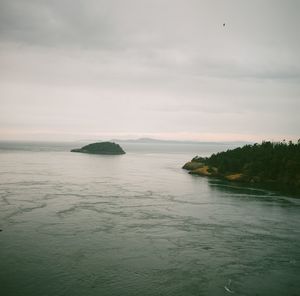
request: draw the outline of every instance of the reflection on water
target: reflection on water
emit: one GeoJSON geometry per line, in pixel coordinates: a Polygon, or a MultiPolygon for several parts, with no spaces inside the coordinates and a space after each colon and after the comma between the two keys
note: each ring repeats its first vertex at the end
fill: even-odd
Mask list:
{"type": "Polygon", "coordinates": [[[294,195],[286,196],[282,195],[278,192],[267,189],[262,186],[250,184],[238,183],[213,178],[209,178],[207,181],[212,190],[217,190],[228,193],[234,193],[235,197],[242,196],[248,197],[250,196],[252,200],[258,197],[260,201],[264,199],[267,201],[276,201],[277,203],[281,202],[287,204],[298,205],[298,201],[294,199],[299,197],[294,195]]]}
{"type": "Polygon", "coordinates": [[[148,151],[145,146],[140,150],[136,147],[123,156],[113,157],[67,153],[68,149],[49,147],[43,151],[1,151],[0,156],[0,229],[0,257],[1,267],[0,272],[1,288],[5,295],[226,295],[232,292],[237,295],[297,295],[299,290],[300,260],[299,212],[300,200],[278,195],[269,191],[234,185],[223,181],[192,176],[180,169],[183,163],[197,153],[190,151],[170,154],[163,151],[148,151]]]}

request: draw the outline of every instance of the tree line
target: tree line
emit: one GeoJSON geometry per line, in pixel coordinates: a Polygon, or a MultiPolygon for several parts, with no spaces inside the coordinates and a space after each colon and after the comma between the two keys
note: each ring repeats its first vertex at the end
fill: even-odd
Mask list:
{"type": "Polygon", "coordinates": [[[207,158],[199,157],[195,157],[193,161],[201,162],[210,167],[215,167],[220,175],[225,175],[237,173],[241,173],[245,176],[244,179],[248,181],[273,183],[279,185],[288,186],[300,193],[300,138],[297,143],[283,141],[277,142],[264,141],[260,144],[256,143],[252,145],[248,145],[227,151],[214,154],[207,158]]]}

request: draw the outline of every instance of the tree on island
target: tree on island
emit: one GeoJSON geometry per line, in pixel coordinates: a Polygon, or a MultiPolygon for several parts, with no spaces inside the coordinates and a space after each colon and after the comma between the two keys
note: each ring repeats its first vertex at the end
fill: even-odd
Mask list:
{"type": "Polygon", "coordinates": [[[125,152],[121,147],[121,146],[115,143],[111,142],[97,142],[99,143],[94,143],[90,144],[78,149],[72,149],[71,152],[76,152],[94,154],[115,155],[117,155],[125,154],[125,152]]]}

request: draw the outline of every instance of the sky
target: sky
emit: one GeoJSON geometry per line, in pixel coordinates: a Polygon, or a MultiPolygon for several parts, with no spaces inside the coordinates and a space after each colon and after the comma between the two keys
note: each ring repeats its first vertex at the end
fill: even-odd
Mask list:
{"type": "Polygon", "coordinates": [[[150,137],[161,139],[206,141],[228,141],[297,140],[300,136],[300,34],[300,0],[279,0],[105,0],[0,0],[0,140],[71,140],[150,137]]]}

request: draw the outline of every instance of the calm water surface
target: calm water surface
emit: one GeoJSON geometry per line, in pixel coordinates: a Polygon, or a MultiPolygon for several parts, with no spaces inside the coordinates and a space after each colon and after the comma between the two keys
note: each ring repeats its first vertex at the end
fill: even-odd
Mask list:
{"type": "Polygon", "coordinates": [[[79,146],[63,144],[0,143],[0,229],[0,283],[1,295],[52,295],[117,295],[181,295],[300,295],[300,199],[283,196],[267,191],[238,186],[217,180],[192,176],[180,168],[183,164],[197,154],[206,155],[229,148],[221,145],[178,145],[121,144],[128,153],[122,156],[105,156],[69,153],[69,149],[79,146]]]}

